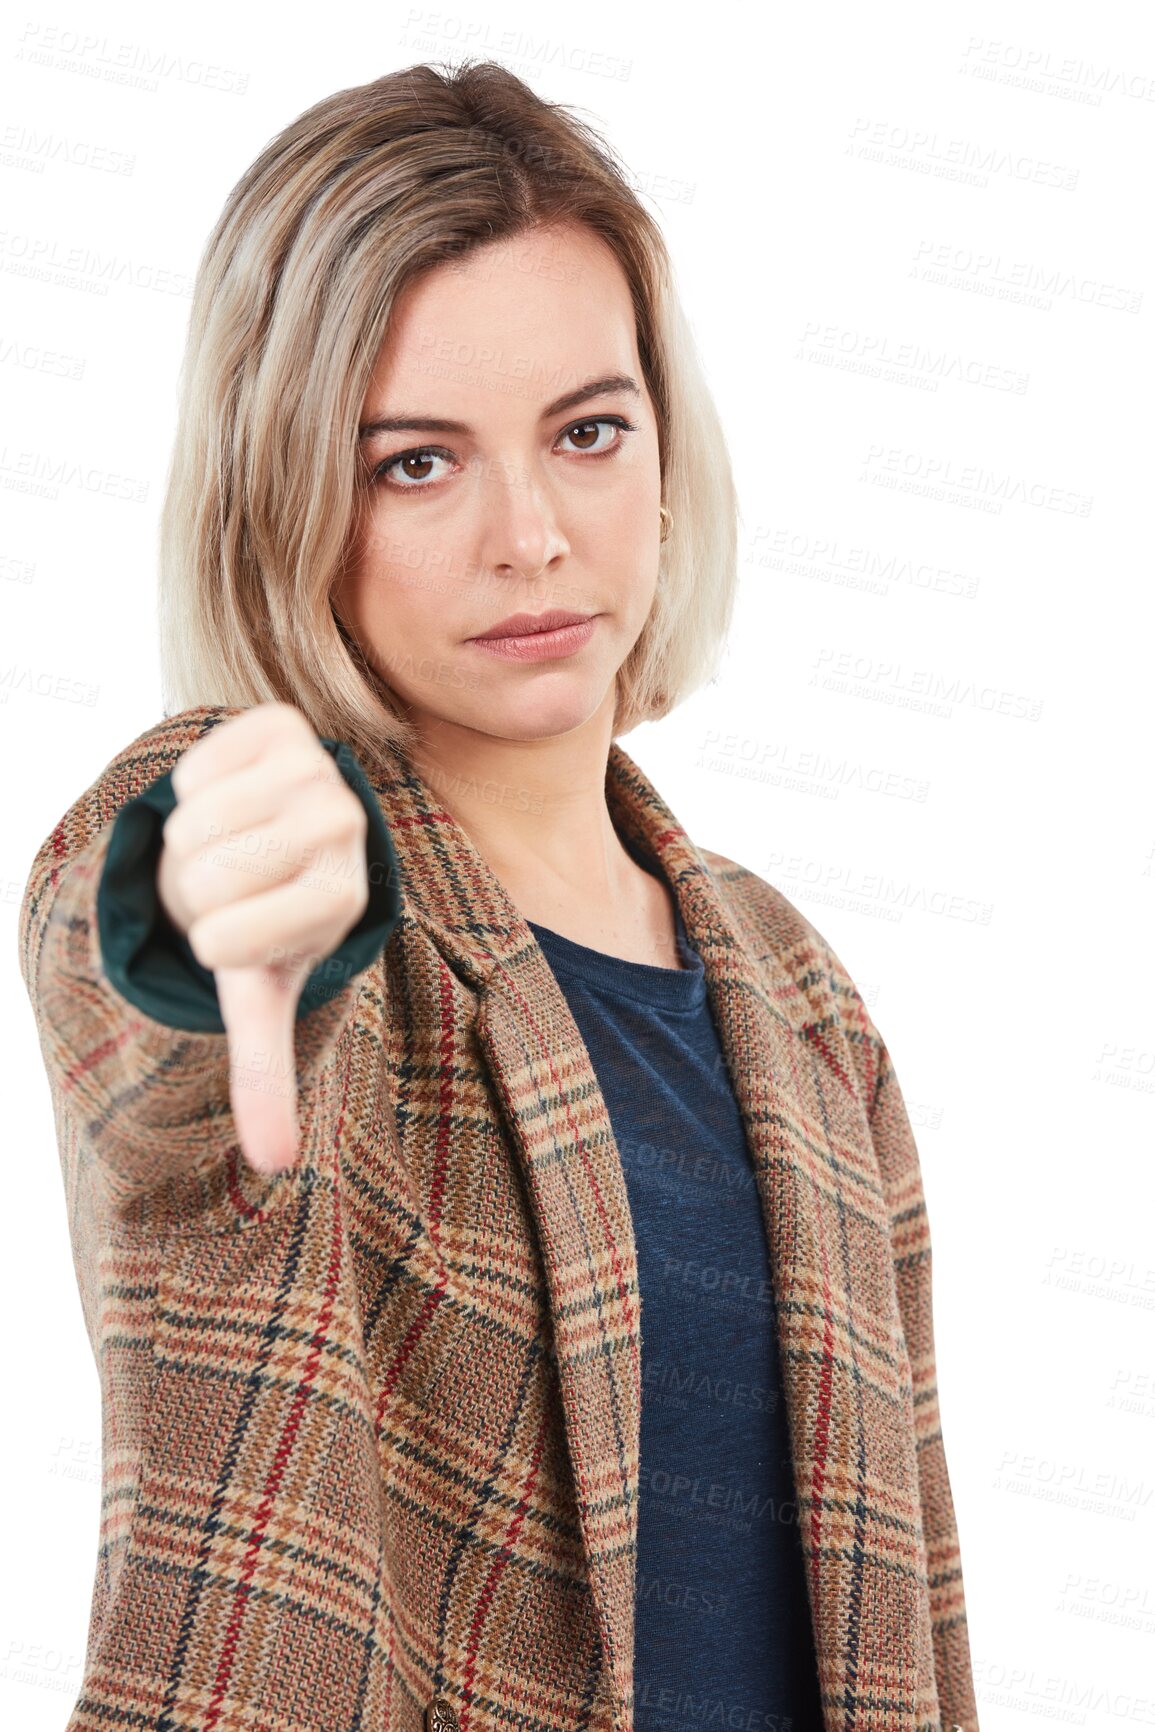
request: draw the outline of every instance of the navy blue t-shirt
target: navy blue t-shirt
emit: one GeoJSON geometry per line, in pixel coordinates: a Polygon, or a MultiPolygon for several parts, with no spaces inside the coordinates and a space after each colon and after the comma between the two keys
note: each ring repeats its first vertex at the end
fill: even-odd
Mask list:
{"type": "Polygon", "coordinates": [[[823,1732],[816,1659],[798,1524],[785,1396],[781,1380],[767,1239],[746,1138],[710,1009],[702,960],[690,946],[679,910],[676,917],[681,969],[660,968],[607,955],[529,921],[563,992],[590,1055],[622,1158],[637,1245],[642,1331],[642,1384],[635,1660],[636,1732],[732,1732],[823,1732]]]}

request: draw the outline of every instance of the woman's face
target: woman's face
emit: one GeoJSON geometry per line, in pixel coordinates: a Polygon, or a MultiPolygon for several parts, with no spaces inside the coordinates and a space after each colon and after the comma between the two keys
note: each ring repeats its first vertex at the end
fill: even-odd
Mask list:
{"type": "Polygon", "coordinates": [[[656,416],[641,374],[628,282],[609,249],[590,231],[573,225],[494,244],[427,273],[401,296],[362,408],[364,514],[333,604],[370,663],[403,704],[424,738],[433,722],[507,740],[532,740],[565,733],[614,708],[616,676],[650,614],[657,579],[661,497],[656,416]],[[566,639],[550,638],[551,655],[527,659],[516,644],[500,654],[471,641],[514,614],[541,615],[554,608],[596,619],[566,639]]]}

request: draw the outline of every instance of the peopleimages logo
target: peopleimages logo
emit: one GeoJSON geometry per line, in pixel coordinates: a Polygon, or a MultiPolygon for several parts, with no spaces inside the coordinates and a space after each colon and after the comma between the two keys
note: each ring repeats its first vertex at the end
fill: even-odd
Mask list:
{"type": "Polygon", "coordinates": [[[51,24],[27,21],[14,58],[156,93],[162,78],[231,94],[243,94],[247,88],[249,74],[171,52],[51,24]]]}

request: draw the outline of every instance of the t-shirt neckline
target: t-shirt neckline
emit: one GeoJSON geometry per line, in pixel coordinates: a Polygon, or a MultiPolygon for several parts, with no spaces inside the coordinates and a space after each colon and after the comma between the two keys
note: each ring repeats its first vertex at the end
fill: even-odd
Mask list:
{"type": "MultiPolygon", "coordinates": [[[[705,972],[701,957],[690,943],[676,896],[673,897],[677,946],[683,968],[670,968],[637,962],[583,945],[533,921],[526,921],[554,970],[599,989],[668,1009],[694,1009],[704,1001],[706,991],[705,972]]],[[[651,860],[623,835],[620,839],[635,860],[655,877],[661,877],[651,860]]]]}

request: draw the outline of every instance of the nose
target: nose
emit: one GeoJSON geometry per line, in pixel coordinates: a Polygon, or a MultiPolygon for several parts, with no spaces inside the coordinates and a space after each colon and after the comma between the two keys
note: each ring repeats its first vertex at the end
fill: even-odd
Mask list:
{"type": "Polygon", "coordinates": [[[507,461],[493,465],[485,476],[479,506],[481,516],[480,549],[482,567],[504,577],[511,577],[527,582],[535,580],[570,552],[557,505],[546,482],[521,465],[507,461]]]}

